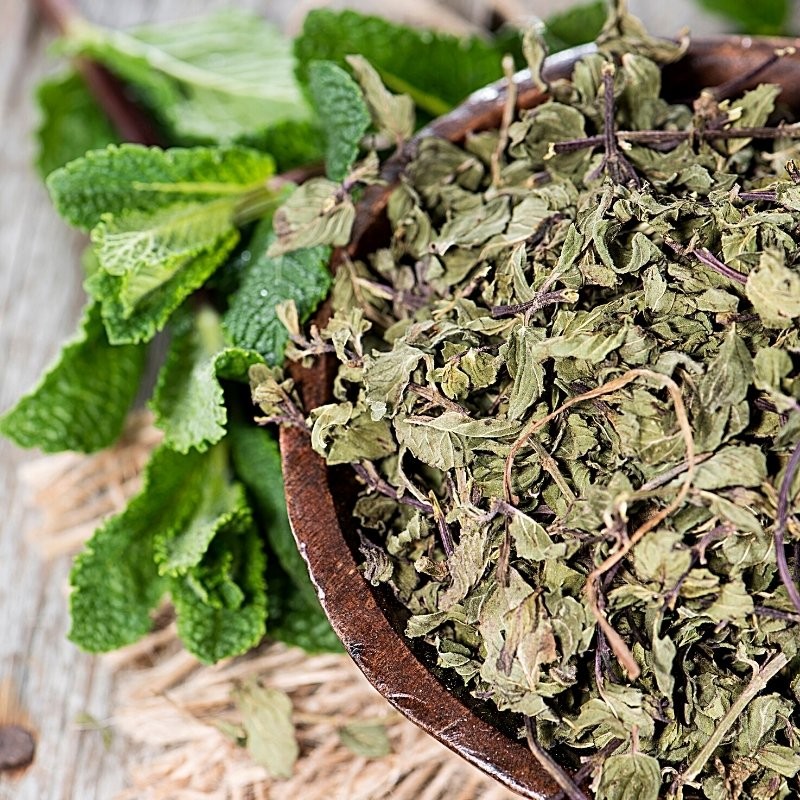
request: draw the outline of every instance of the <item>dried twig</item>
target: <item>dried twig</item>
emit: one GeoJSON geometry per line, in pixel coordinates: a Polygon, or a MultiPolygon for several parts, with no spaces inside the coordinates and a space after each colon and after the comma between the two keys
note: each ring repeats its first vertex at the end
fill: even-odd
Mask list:
{"type": "Polygon", "coordinates": [[[545,750],[540,747],[536,738],[534,724],[530,717],[525,717],[525,723],[526,739],[531,752],[544,769],[561,789],[565,797],[569,800],[587,800],[586,796],[573,779],[545,750]]]}
{"type": "Polygon", "coordinates": [[[791,488],[800,464],[800,442],[798,442],[789,460],[778,494],[777,517],[774,534],[774,540],[778,570],[780,577],[795,608],[800,612],[800,593],[795,582],[788,565],[785,550],[784,537],[788,522],[791,488]]]}
{"type": "Polygon", "coordinates": [[[783,653],[779,653],[766,661],[762,667],[755,672],[749,683],[742,693],[732,704],[724,716],[717,724],[713,732],[705,744],[686,769],[675,778],[669,790],[669,797],[679,800],[683,797],[683,786],[695,780],[731,728],[735,724],[746,707],[759,693],[765,689],[768,683],[789,661],[788,657],[783,653]]]}
{"type": "Polygon", "coordinates": [[[492,187],[498,187],[502,186],[501,165],[502,155],[508,143],[509,129],[515,112],[517,95],[517,87],[514,81],[514,60],[509,54],[502,58],[502,65],[506,81],[506,93],[497,144],[491,156],[492,187]]]}

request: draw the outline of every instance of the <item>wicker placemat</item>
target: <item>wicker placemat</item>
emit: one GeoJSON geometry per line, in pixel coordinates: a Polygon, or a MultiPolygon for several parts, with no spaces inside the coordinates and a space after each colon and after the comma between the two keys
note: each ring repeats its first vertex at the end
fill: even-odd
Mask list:
{"type": "MultiPolygon", "coordinates": [[[[111,731],[143,746],[143,756],[134,766],[119,800],[430,800],[511,800],[514,796],[404,719],[370,686],[346,655],[309,656],[300,650],[268,642],[246,656],[206,667],[180,648],[169,608],[163,609],[154,632],[135,645],[103,658],[119,674],[111,731]],[[250,758],[233,733],[242,721],[231,694],[237,686],[252,680],[287,693],[291,697],[300,755],[290,779],[274,780],[250,758]],[[376,760],[358,756],[341,742],[340,729],[355,722],[378,722],[385,726],[393,752],[376,760]]],[[[121,509],[140,484],[140,471],[160,437],[146,412],[132,416],[124,435],[116,447],[91,456],[68,454],[46,457],[27,464],[22,472],[33,501],[41,510],[41,525],[29,535],[45,558],[65,557],[76,551],[102,518],[121,509]]]]}

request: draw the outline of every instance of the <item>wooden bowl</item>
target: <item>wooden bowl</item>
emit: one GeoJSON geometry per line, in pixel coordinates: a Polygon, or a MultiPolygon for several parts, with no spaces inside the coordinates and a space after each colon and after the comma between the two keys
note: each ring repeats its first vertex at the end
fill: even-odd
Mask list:
{"type": "MultiPolygon", "coordinates": [[[[307,435],[295,428],[285,427],[279,432],[289,519],[325,612],[352,659],[378,691],[405,716],[461,756],[524,797],[545,800],[558,792],[558,788],[516,734],[523,721],[517,716],[496,711],[471,697],[451,676],[437,669],[432,648],[418,640],[409,640],[402,634],[408,614],[385,585],[372,587],[359,571],[358,535],[350,512],[358,487],[351,469],[344,467],[329,468],[311,448],[307,435]]],[[[505,81],[476,92],[464,104],[425,128],[383,168],[388,187],[371,187],[360,204],[351,244],[334,255],[334,266],[345,254],[352,258],[368,253],[390,233],[384,211],[390,192],[421,137],[435,135],[458,143],[469,132],[499,127],[505,95],[505,81]]],[[[794,46],[800,50],[800,40],[722,37],[693,41],[684,58],[664,69],[664,94],[673,100],[691,101],[702,88],[723,84],[761,65],[777,47],[794,46]]],[[[311,370],[296,369],[295,376],[306,410],[329,401],[336,363],[322,358],[311,370]]],[[[800,54],[783,57],[751,83],[772,82],[783,86],[781,102],[800,111],[800,54]]],[[[549,80],[569,77],[576,60],[594,49],[591,45],[563,52],[548,59],[544,73],[549,80]]],[[[532,108],[547,99],[522,72],[516,76],[519,109],[532,108]]]]}

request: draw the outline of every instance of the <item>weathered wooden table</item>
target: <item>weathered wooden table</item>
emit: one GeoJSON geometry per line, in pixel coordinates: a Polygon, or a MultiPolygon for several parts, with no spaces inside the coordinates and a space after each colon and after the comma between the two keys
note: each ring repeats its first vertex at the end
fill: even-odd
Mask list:
{"type": "MultiPolygon", "coordinates": [[[[21,464],[31,456],[0,439],[0,721],[5,722],[4,691],[16,699],[38,743],[34,763],[16,778],[0,775],[0,800],[109,800],[123,785],[132,754],[123,740],[114,737],[107,748],[100,730],[82,730],[77,720],[88,715],[102,723],[110,717],[114,681],[102,662],[82,653],[67,641],[68,619],[66,593],[69,558],[45,564],[22,536],[32,522],[16,475],[21,464]]],[[[26,0],[0,0],[0,257],[0,411],[9,407],[35,380],[73,330],[84,300],[78,256],[85,242],[57,217],[33,168],[35,112],[32,96],[37,81],[55,66],[46,49],[53,39],[26,0]]],[[[147,21],[181,18],[231,4],[220,0],[137,0],[127,3],[83,0],[77,4],[89,19],[118,27],[147,21]]],[[[255,8],[281,21],[316,3],[295,3],[290,0],[235,0],[235,6],[255,8]]],[[[658,17],[657,4],[639,0],[637,11],[648,5],[658,17]]],[[[553,7],[553,0],[541,0],[540,8],[553,7]]],[[[670,27],[687,21],[671,18],[670,27]]]]}

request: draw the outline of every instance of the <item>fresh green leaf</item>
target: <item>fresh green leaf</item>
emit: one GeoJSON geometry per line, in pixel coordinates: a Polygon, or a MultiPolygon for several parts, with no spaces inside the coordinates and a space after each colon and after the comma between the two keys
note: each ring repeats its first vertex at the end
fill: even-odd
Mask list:
{"type": "Polygon", "coordinates": [[[267,430],[248,424],[241,420],[234,419],[231,424],[229,438],[233,463],[237,476],[245,485],[253,496],[260,524],[271,549],[275,554],[281,566],[308,601],[316,601],[316,593],[309,579],[307,567],[297,547],[288,519],[285,502],[280,453],[277,443],[267,430]]]}
{"type": "Polygon", "coordinates": [[[184,575],[170,579],[169,589],[178,617],[178,634],[188,650],[204,663],[211,663],[243,653],[257,645],[264,636],[267,607],[265,572],[266,563],[261,541],[249,508],[242,505],[228,514],[215,531],[215,535],[201,561],[184,575]]]}
{"type": "Polygon", "coordinates": [[[85,23],[71,28],[66,47],[70,53],[88,56],[101,63],[135,87],[175,140],[180,143],[230,142],[262,133],[287,120],[306,120],[310,112],[294,79],[291,43],[261,17],[239,10],[228,10],[201,18],[145,27],[129,33],[105,29],[85,23]]]}
{"type": "Polygon", "coordinates": [[[133,314],[138,303],[201,256],[221,264],[235,242],[231,200],[224,198],[205,203],[180,203],[150,212],[122,212],[116,216],[105,216],[92,231],[95,253],[102,268],[116,279],[116,298],[127,315],[133,314]]]}
{"type": "Polygon", "coordinates": [[[91,150],[101,148],[119,140],[107,117],[98,106],[81,76],[72,69],[45,80],[37,87],[36,97],[42,116],[41,122],[36,132],[38,147],[36,165],[42,177],[91,150]]]}
{"type": "Polygon", "coordinates": [[[226,429],[227,413],[220,378],[247,382],[247,371],[252,364],[264,362],[257,352],[236,347],[225,347],[219,316],[208,307],[192,316],[187,315],[176,327],[167,358],[161,370],[151,404],[157,425],[165,432],[165,444],[185,454],[192,447],[203,451],[223,438],[226,429]]]}
{"type": "Polygon", "coordinates": [[[238,240],[237,215],[239,208],[252,209],[254,196],[266,200],[273,195],[264,185],[274,169],[271,157],[243,147],[176,149],[167,151],[135,145],[123,145],[92,152],[53,173],[47,181],[56,206],[69,221],[82,228],[90,228],[101,268],[86,282],[90,294],[102,304],[102,314],[111,343],[131,343],[147,340],[164,326],[172,313],[190,293],[200,287],[225,259],[238,240]]]}
{"type": "Polygon", "coordinates": [[[572,6],[565,11],[551,15],[544,21],[544,38],[551,53],[593,41],[601,31],[607,16],[607,2],[597,1],[572,6]]]}
{"type": "Polygon", "coordinates": [[[36,387],[0,418],[0,432],[24,447],[38,447],[47,452],[67,450],[91,452],[111,445],[121,433],[127,412],[136,395],[146,358],[145,348],[133,345],[114,347],[110,345],[102,323],[99,305],[91,302],[85,311],[76,337],[63,348],[58,360],[47,372],[36,387]]]}
{"type": "Polygon", "coordinates": [[[443,113],[457,104],[469,94],[502,76],[501,61],[506,45],[499,46],[488,40],[476,37],[466,39],[446,34],[418,30],[395,24],[374,16],[365,16],[352,11],[336,12],[317,8],[306,16],[301,35],[295,41],[295,54],[297,58],[297,73],[301,83],[308,84],[310,62],[327,59],[345,67],[345,56],[356,54],[364,56],[378,71],[384,83],[392,90],[410,94],[421,107],[433,114],[443,113]]]}
{"type": "Polygon", "coordinates": [[[234,691],[233,698],[242,715],[242,722],[247,738],[247,749],[254,762],[265,768],[274,778],[290,778],[299,753],[299,748],[292,719],[292,702],[289,696],[280,690],[269,687],[264,687],[254,681],[249,681],[234,691]]]}
{"type": "Polygon", "coordinates": [[[324,612],[321,607],[308,577],[300,585],[292,579],[278,566],[273,561],[268,571],[268,603],[267,634],[269,638],[283,642],[288,645],[299,647],[310,653],[318,653],[329,652],[340,653],[344,651],[342,644],[334,632],[324,612]],[[306,588],[310,589],[311,598],[306,588]]]}
{"type": "Polygon", "coordinates": [[[102,315],[109,340],[113,345],[148,341],[164,327],[173,313],[191,293],[202,286],[219,266],[238,241],[238,232],[232,229],[213,249],[198,252],[186,265],[149,293],[131,311],[120,298],[124,285],[124,277],[118,277],[101,270],[90,276],[85,285],[87,290],[102,306],[102,315]]]}
{"type": "Polygon", "coordinates": [[[315,108],[322,123],[322,130],[326,145],[326,175],[333,181],[341,182],[347,176],[358,155],[359,144],[370,124],[370,116],[359,87],[343,69],[331,62],[321,61],[309,64],[309,91],[315,108]]]}
{"type": "Polygon", "coordinates": [[[215,536],[231,521],[231,517],[247,507],[241,485],[230,480],[227,446],[217,445],[201,458],[192,457],[179,465],[185,470],[182,483],[173,495],[175,524],[163,527],[156,533],[154,543],[154,556],[161,575],[181,576],[200,563],[215,536]]]}
{"type": "Polygon", "coordinates": [[[168,587],[159,575],[154,558],[154,541],[157,536],[179,530],[187,513],[184,502],[187,497],[185,482],[187,475],[195,474],[204,457],[199,455],[182,456],[167,448],[161,447],[154,452],[144,474],[142,491],[129,502],[126,509],[103,524],[76,559],[70,578],[72,589],[70,604],[72,623],[69,638],[84,649],[93,652],[108,651],[133,642],[148,632],[151,626],[150,614],[168,587]]]}
{"type": "Polygon", "coordinates": [[[263,188],[266,180],[274,174],[274,162],[270,156],[245,147],[195,148],[173,148],[168,150],[123,143],[87,153],[84,157],[71,162],[48,177],[47,185],[56,208],[70,223],[88,231],[109,215],[113,217],[135,211],[143,214],[178,205],[226,199],[234,206],[238,200],[249,193],[263,188]]]}
{"type": "Polygon", "coordinates": [[[722,15],[734,22],[742,33],[759,34],[786,34],[790,14],[792,6],[789,0],[761,0],[757,3],[747,0],[699,0],[700,4],[709,11],[722,15]]]}
{"type": "Polygon", "coordinates": [[[282,256],[268,257],[267,251],[275,240],[270,223],[266,220],[255,231],[250,249],[255,258],[247,267],[238,290],[230,299],[223,321],[225,331],[236,346],[256,351],[271,365],[282,363],[285,347],[289,338],[289,333],[276,314],[276,305],[293,299],[301,322],[307,320],[327,294],[331,281],[328,265],[331,249],[325,245],[297,250],[282,256]]]}

